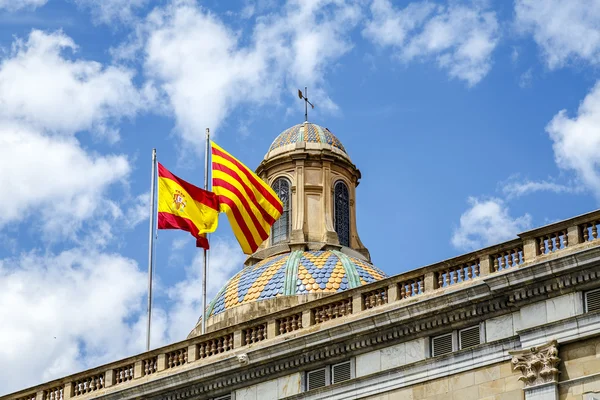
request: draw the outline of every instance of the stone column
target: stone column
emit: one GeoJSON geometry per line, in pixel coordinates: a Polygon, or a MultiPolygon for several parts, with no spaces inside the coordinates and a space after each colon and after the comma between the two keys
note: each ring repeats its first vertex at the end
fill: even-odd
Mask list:
{"type": "Polygon", "coordinates": [[[480,276],[485,276],[490,274],[494,272],[494,269],[492,259],[490,255],[483,255],[480,259],[480,276]]]}
{"type": "Polygon", "coordinates": [[[524,350],[512,351],[509,352],[513,357],[511,362],[514,370],[519,370],[522,375],[519,379],[525,383],[525,400],[558,400],[558,377],[559,371],[557,367],[560,361],[558,354],[558,345],[556,340],[543,345],[524,350]]]}

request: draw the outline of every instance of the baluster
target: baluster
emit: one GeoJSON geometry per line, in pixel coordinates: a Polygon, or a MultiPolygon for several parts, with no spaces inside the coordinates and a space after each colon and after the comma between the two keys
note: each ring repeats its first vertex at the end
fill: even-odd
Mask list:
{"type": "Polygon", "coordinates": [[[437,273],[438,275],[438,287],[443,287],[443,272],[439,272],[437,273]]]}
{"type": "Polygon", "coordinates": [[[538,239],[540,243],[539,246],[539,250],[542,255],[546,253],[545,246],[545,237],[542,237],[538,239]]]}
{"type": "Polygon", "coordinates": [[[598,235],[597,227],[596,222],[593,222],[592,225],[592,235],[593,239],[597,239],[598,235]]]}
{"type": "Polygon", "coordinates": [[[583,237],[584,241],[588,241],[589,239],[589,230],[590,224],[587,224],[587,223],[583,225],[582,230],[583,237]]]}
{"type": "Polygon", "coordinates": [[[499,257],[497,256],[494,257],[494,262],[493,266],[494,272],[496,272],[498,271],[500,266],[499,263],[499,257]]]}
{"type": "Polygon", "coordinates": [[[406,297],[406,292],[405,285],[403,282],[400,286],[400,297],[401,299],[405,299],[406,297]]]}

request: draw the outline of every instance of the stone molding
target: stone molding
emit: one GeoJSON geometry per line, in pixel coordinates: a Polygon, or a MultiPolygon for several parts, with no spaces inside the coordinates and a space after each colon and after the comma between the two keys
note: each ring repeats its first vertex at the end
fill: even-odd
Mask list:
{"type": "Polygon", "coordinates": [[[511,361],[514,370],[519,370],[522,375],[519,379],[525,383],[526,388],[551,383],[557,383],[559,373],[558,366],[560,359],[558,356],[558,342],[554,340],[544,345],[524,350],[513,351],[509,352],[513,357],[511,361]]]}
{"type": "MultiPolygon", "coordinates": [[[[444,330],[461,328],[488,318],[513,312],[523,305],[571,292],[597,287],[600,274],[600,248],[587,248],[556,259],[552,259],[463,283],[439,289],[430,294],[425,294],[388,304],[340,319],[267,340],[256,346],[236,348],[229,354],[225,353],[212,361],[186,363],[180,369],[158,374],[143,380],[134,380],[118,387],[111,387],[92,394],[95,399],[99,397],[116,399],[139,398],[140,394],[147,398],[160,398],[190,392],[186,398],[192,396],[196,390],[203,396],[217,394],[244,386],[249,382],[253,384],[315,365],[358,354],[424,336],[430,336],[444,330]],[[243,368],[235,357],[240,353],[247,353],[251,362],[243,368]],[[526,296],[513,298],[515,291],[525,292],[526,296]]],[[[145,354],[64,378],[59,382],[67,383],[96,372],[111,369],[115,366],[149,355],[145,354]]],[[[167,346],[162,352],[182,346],[184,342],[167,346]]],[[[313,307],[329,299],[321,299],[311,303],[313,307]]],[[[311,310],[306,303],[297,309],[311,310]]],[[[91,398],[87,395],[80,398],[91,398]]]]}

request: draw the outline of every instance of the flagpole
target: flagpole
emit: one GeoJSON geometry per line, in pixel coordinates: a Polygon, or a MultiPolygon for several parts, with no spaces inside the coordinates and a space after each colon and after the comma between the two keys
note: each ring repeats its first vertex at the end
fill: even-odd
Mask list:
{"type": "Polygon", "coordinates": [[[150,345],[151,310],[152,304],[152,285],[154,242],[154,231],[155,209],[156,178],[156,149],[152,149],[152,168],[151,187],[150,212],[149,235],[148,273],[148,285],[147,328],[146,351],[149,351],[150,345]]]}
{"type": "MultiPolygon", "coordinates": [[[[207,268],[207,250],[203,249],[203,261],[202,284],[202,315],[201,334],[206,334],[206,300],[207,268]]],[[[204,189],[208,191],[209,171],[209,157],[210,137],[210,133],[209,128],[206,128],[205,160],[204,183],[204,189]]]]}

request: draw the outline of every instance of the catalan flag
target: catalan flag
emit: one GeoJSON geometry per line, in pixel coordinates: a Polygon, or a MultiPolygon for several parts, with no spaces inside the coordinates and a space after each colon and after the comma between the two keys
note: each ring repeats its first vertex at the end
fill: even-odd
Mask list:
{"type": "Polygon", "coordinates": [[[201,189],[175,176],[158,162],[158,229],[180,229],[190,232],[197,240],[197,247],[208,249],[209,245],[205,234],[215,231],[217,227],[219,209],[217,199],[214,193],[201,189]]]}
{"type": "Polygon", "coordinates": [[[251,254],[255,252],[262,242],[268,238],[271,227],[283,212],[283,204],[270,186],[257,176],[254,172],[213,142],[211,142],[212,153],[212,188],[218,199],[220,211],[226,213],[235,235],[245,254],[251,254]]]}

